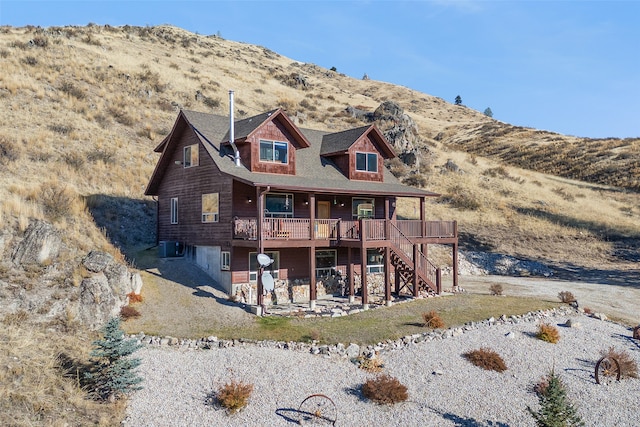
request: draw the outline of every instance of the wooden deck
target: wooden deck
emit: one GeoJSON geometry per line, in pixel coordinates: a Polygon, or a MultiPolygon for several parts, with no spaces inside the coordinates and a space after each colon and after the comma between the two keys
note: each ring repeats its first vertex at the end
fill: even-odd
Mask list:
{"type": "MultiPolygon", "coordinates": [[[[348,245],[356,242],[372,244],[396,240],[401,236],[413,243],[452,243],[458,239],[457,225],[456,221],[387,220],[379,219],[346,220],[338,219],[317,219],[313,221],[303,218],[267,218],[262,221],[262,237],[264,242],[275,241],[329,241],[334,244],[341,243],[348,245]]],[[[258,241],[258,220],[254,218],[236,218],[233,224],[233,232],[234,240],[258,241]]]]}

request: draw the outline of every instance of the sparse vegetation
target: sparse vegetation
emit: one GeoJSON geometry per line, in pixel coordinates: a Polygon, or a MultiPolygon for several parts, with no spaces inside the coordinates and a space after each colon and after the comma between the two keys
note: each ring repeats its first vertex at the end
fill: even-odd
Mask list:
{"type": "Polygon", "coordinates": [[[433,311],[422,313],[422,317],[424,322],[424,326],[433,329],[440,329],[445,327],[445,323],[437,312],[433,311]]]}
{"type": "Polygon", "coordinates": [[[365,397],[379,404],[385,404],[392,405],[404,401],[408,399],[408,394],[407,387],[404,385],[396,378],[386,374],[382,374],[365,382],[362,387],[362,392],[365,397]]]}
{"type": "Polygon", "coordinates": [[[562,303],[571,303],[576,301],[575,297],[571,292],[567,291],[563,291],[559,292],[558,297],[562,303]]]}
{"type": "Polygon", "coordinates": [[[620,369],[621,378],[638,378],[638,369],[637,364],[635,360],[627,351],[615,349],[614,347],[611,347],[606,350],[600,352],[600,355],[616,359],[618,362],[620,369]]]}
{"type": "Polygon", "coordinates": [[[490,370],[502,372],[508,369],[504,361],[500,355],[491,349],[485,347],[462,354],[466,359],[474,365],[486,370],[490,370]]]}
{"type": "Polygon", "coordinates": [[[229,413],[233,414],[244,408],[247,405],[254,388],[253,384],[234,380],[233,380],[221,386],[215,393],[215,399],[220,406],[227,409],[229,413]]]}
{"type": "Polygon", "coordinates": [[[503,288],[502,284],[497,283],[493,283],[495,284],[490,285],[489,290],[492,295],[499,296],[503,295],[503,288]]]}
{"type": "Polygon", "coordinates": [[[540,340],[556,344],[560,339],[560,335],[557,327],[548,323],[539,324],[536,336],[540,340]]]}
{"type": "Polygon", "coordinates": [[[377,354],[373,357],[358,356],[357,360],[359,368],[371,373],[378,373],[382,371],[384,367],[384,362],[377,354]]]}
{"type": "Polygon", "coordinates": [[[120,311],[120,317],[125,321],[133,318],[133,319],[137,318],[141,316],[140,312],[134,307],[127,305],[128,306],[123,306],[120,311]]]}

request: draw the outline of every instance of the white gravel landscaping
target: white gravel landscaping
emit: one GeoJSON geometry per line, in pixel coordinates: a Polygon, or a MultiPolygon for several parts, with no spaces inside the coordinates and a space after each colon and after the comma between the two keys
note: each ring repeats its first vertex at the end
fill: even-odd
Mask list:
{"type": "Polygon", "coordinates": [[[631,339],[631,329],[618,324],[577,314],[570,318],[581,326],[572,328],[562,326],[569,316],[551,317],[550,322],[558,325],[561,335],[560,343],[552,344],[534,338],[538,323],[496,324],[469,330],[446,339],[420,342],[395,351],[385,351],[380,354],[385,363],[384,372],[396,377],[408,387],[409,401],[391,406],[378,406],[360,395],[360,386],[371,375],[358,368],[346,358],[324,356],[294,351],[260,347],[253,344],[203,350],[164,346],[147,346],[136,353],[143,361],[138,373],[144,378],[143,389],[134,393],[128,403],[125,426],[296,426],[297,410],[304,397],[319,392],[330,397],[338,407],[337,426],[501,426],[523,427],[535,425],[525,407],[537,408],[537,398],[530,388],[554,367],[567,387],[569,396],[587,426],[640,426],[640,380],[632,378],[606,385],[595,384],[594,367],[602,351],[612,346],[619,350],[626,350],[640,366],[640,343],[631,339]],[[205,397],[220,385],[232,379],[253,383],[254,391],[246,408],[234,415],[228,415],[224,410],[207,404],[205,397]],[[470,364],[460,355],[481,347],[489,347],[501,355],[509,368],[503,373],[483,370],[470,364]]]}

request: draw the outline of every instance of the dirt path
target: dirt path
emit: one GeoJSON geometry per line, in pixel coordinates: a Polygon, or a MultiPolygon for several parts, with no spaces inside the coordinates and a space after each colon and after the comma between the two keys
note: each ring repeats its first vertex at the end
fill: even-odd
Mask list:
{"type": "Polygon", "coordinates": [[[197,338],[213,335],[213,331],[229,329],[235,326],[244,326],[255,322],[255,316],[249,313],[237,304],[229,301],[227,296],[210,277],[196,266],[185,260],[177,258],[158,259],[155,255],[136,259],[144,283],[142,291],[144,302],[134,305],[141,313],[141,318],[128,320],[124,325],[127,333],[137,333],[142,331],[150,335],[158,335],[161,330],[163,335],[197,338]]]}
{"type": "MultiPolygon", "coordinates": [[[[482,293],[489,293],[489,288],[492,283],[502,283],[505,295],[520,296],[528,296],[548,299],[552,301],[558,301],[558,293],[562,291],[568,291],[574,294],[582,308],[588,307],[595,312],[605,313],[610,318],[634,326],[640,322],[640,286],[633,280],[622,280],[618,274],[607,278],[590,277],[588,281],[584,281],[523,277],[491,276],[460,276],[459,285],[467,292],[482,293]]],[[[628,272],[623,272],[624,277],[632,274],[628,272]]]]}

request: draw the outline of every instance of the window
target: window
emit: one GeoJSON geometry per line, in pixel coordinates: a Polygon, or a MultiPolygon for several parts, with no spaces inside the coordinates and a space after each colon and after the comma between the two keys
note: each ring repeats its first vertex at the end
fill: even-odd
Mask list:
{"type": "Polygon", "coordinates": [[[218,222],[219,216],[219,193],[209,193],[207,194],[202,194],[202,223],[218,222]]]}
{"type": "Polygon", "coordinates": [[[374,218],[375,207],[374,203],[374,199],[354,198],[352,200],[352,214],[354,219],[370,218],[374,218]]]}
{"type": "Polygon", "coordinates": [[[293,194],[266,194],[265,199],[265,217],[278,218],[282,218],[293,217],[293,194]]]}
{"type": "MultiPolygon", "coordinates": [[[[257,252],[249,252],[249,281],[257,281],[259,265],[257,261],[257,252]]],[[[265,272],[270,272],[274,279],[278,279],[279,267],[279,252],[265,252],[265,254],[275,261],[269,266],[265,267],[265,272]]]]}
{"type": "Polygon", "coordinates": [[[316,278],[325,277],[336,273],[337,269],[337,250],[318,250],[315,255],[316,259],[316,278]]]}
{"type": "Polygon", "coordinates": [[[378,155],[375,153],[362,153],[356,152],[356,170],[376,173],[378,170],[378,155]]]}
{"type": "Polygon", "coordinates": [[[192,167],[194,166],[198,166],[199,162],[199,148],[198,144],[195,144],[184,147],[184,153],[183,164],[184,168],[192,167]]]}
{"type": "Polygon", "coordinates": [[[178,224],[178,198],[171,198],[170,205],[170,218],[171,224],[178,224]]]}
{"type": "Polygon", "coordinates": [[[221,254],[221,270],[230,270],[230,252],[226,251],[222,251],[221,254]]]}
{"type": "Polygon", "coordinates": [[[259,157],[260,161],[269,162],[288,163],[288,143],[276,141],[260,140],[260,155],[259,157]]]}
{"type": "Polygon", "coordinates": [[[366,269],[367,273],[380,273],[384,272],[384,256],[376,249],[367,249],[367,264],[366,269]]]}

